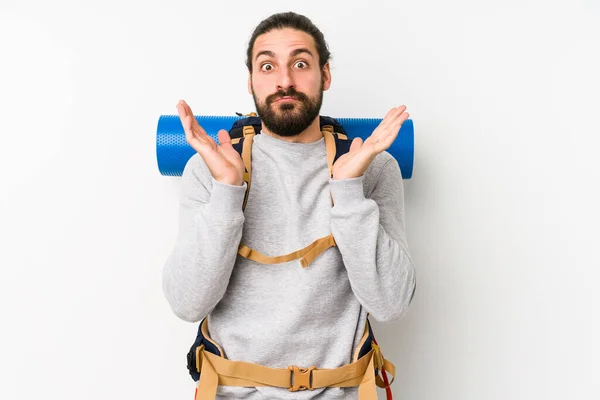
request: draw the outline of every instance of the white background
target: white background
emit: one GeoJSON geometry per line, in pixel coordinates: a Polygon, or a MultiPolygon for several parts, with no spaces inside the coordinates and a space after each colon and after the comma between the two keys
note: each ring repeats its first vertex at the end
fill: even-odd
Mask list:
{"type": "Polygon", "coordinates": [[[395,363],[399,372],[393,387],[396,400],[600,399],[599,181],[600,6],[598,1],[475,1],[303,2],[254,1],[230,3],[190,1],[0,1],[0,399],[192,399],[194,385],[185,368],[185,354],[196,335],[196,325],[178,320],[170,310],[161,290],[161,269],[174,243],[177,227],[179,178],[160,176],[156,165],[155,134],[159,115],[176,113],[177,100],[187,99],[196,115],[224,115],[253,111],[253,100],[246,90],[245,49],[254,26],[273,12],[292,10],[306,14],[323,30],[332,52],[333,86],[326,94],[322,113],[339,117],[382,117],[391,106],[407,104],[416,127],[416,155],[413,179],[405,182],[407,233],[417,270],[418,290],[407,317],[390,325],[374,324],[386,357],[395,363]]]}

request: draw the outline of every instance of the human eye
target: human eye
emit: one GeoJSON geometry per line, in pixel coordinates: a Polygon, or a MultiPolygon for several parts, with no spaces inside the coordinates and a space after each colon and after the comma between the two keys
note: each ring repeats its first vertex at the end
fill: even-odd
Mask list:
{"type": "Polygon", "coordinates": [[[308,67],[308,63],[304,61],[297,61],[295,64],[296,67],[302,69],[304,69],[308,67]]]}
{"type": "Polygon", "coordinates": [[[261,71],[266,72],[272,71],[274,67],[271,63],[265,63],[261,65],[261,71]]]}

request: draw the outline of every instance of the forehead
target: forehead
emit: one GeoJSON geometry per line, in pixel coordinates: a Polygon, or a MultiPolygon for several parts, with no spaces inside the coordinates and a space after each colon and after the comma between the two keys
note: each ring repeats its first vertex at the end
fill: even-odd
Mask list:
{"type": "Polygon", "coordinates": [[[253,57],[261,51],[272,51],[277,57],[286,56],[293,50],[297,48],[307,48],[317,57],[316,45],[312,36],[302,31],[289,28],[282,29],[276,29],[268,32],[257,37],[253,49],[253,57]]]}

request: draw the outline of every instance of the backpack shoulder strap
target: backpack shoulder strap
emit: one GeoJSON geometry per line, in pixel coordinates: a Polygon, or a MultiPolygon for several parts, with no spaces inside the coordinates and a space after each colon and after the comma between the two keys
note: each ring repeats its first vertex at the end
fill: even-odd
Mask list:
{"type": "Polygon", "coordinates": [[[240,138],[232,139],[232,145],[235,150],[240,154],[244,163],[245,169],[243,178],[247,185],[242,210],[245,210],[251,184],[251,150],[254,138],[254,134],[248,134],[240,138]]]}
{"type": "MultiPolygon", "coordinates": [[[[260,117],[254,115],[248,117],[239,119],[235,121],[229,132],[234,149],[239,153],[243,160],[245,165],[244,180],[247,184],[243,207],[243,211],[246,205],[251,184],[251,151],[254,135],[259,134],[262,127],[260,117]]],[[[320,126],[325,138],[330,178],[333,178],[332,169],[333,165],[341,156],[349,151],[352,140],[348,138],[342,125],[334,118],[326,116],[320,116],[320,126]]]]}
{"type": "Polygon", "coordinates": [[[237,113],[239,116],[243,116],[246,118],[241,118],[235,121],[229,131],[230,136],[233,148],[239,153],[243,160],[245,167],[244,176],[244,180],[247,184],[242,210],[245,210],[251,184],[251,151],[254,135],[260,134],[262,126],[261,120],[256,113],[252,113],[244,115],[237,113]]]}
{"type": "Polygon", "coordinates": [[[334,118],[326,116],[320,116],[320,120],[321,130],[329,132],[334,136],[335,147],[331,148],[333,152],[334,156],[332,164],[336,162],[339,157],[348,152],[352,141],[353,140],[349,139],[342,125],[334,118]]]}
{"type": "Polygon", "coordinates": [[[352,140],[345,135],[334,131],[332,126],[325,125],[322,130],[325,138],[330,176],[332,179],[332,166],[341,156],[349,151],[352,140]]]}
{"type": "MultiPolygon", "coordinates": [[[[348,138],[345,134],[341,134],[333,131],[331,126],[324,126],[322,131],[325,139],[330,180],[333,178],[333,165],[337,160],[341,156],[349,151],[352,140],[348,138]]],[[[331,194],[331,200],[333,206],[334,204],[334,200],[331,194]]]]}

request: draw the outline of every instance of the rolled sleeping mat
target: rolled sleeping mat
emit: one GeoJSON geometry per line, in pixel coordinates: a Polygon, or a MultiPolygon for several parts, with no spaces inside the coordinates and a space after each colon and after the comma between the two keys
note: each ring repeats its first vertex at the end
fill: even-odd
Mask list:
{"type": "MultiPolygon", "coordinates": [[[[187,161],[197,152],[186,142],[185,133],[178,115],[161,115],[158,122],[156,141],[156,151],[158,167],[161,174],[165,176],[181,176],[187,161]]],[[[414,156],[414,127],[412,119],[407,119],[402,125],[397,138],[387,150],[397,161],[400,167],[403,179],[410,179],[412,175],[414,156]]],[[[359,137],[365,140],[369,137],[382,120],[381,118],[336,118],[347,134],[348,138],[354,138],[359,137]]],[[[218,143],[217,132],[222,129],[230,131],[235,121],[246,117],[232,116],[195,116],[201,127],[218,143]]]]}

